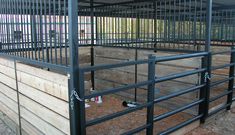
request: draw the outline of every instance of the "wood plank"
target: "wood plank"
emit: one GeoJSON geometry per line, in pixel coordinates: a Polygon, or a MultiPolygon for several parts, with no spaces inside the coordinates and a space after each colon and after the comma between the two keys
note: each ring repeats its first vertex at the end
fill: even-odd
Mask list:
{"type": "Polygon", "coordinates": [[[64,132],[64,133],[69,134],[70,132],[69,120],[56,113],[41,105],[26,97],[22,95],[20,95],[20,103],[21,105],[29,110],[39,117],[45,121],[46,121],[57,128],[64,132]]]}
{"type": "Polygon", "coordinates": [[[135,57],[135,51],[132,49],[128,50],[130,49],[121,49],[113,48],[99,47],[95,47],[95,52],[96,56],[101,56],[110,57],[122,59],[134,59],[135,57]],[[114,52],[116,53],[111,53],[114,52]]]}
{"type": "Polygon", "coordinates": [[[0,74],[0,82],[1,82],[6,85],[7,85],[12,88],[15,89],[16,89],[16,83],[15,79],[9,77],[1,73],[0,74]]]}
{"type": "Polygon", "coordinates": [[[19,71],[29,74],[33,76],[35,76],[44,80],[46,80],[62,85],[67,87],[68,85],[68,78],[67,76],[56,73],[55,73],[48,71],[35,67],[34,67],[20,63],[17,63],[16,68],[19,71]]]}
{"type": "MultiPolygon", "coordinates": [[[[113,48],[95,47],[96,57],[105,58],[106,56],[107,60],[109,57],[110,61],[112,59],[114,60],[118,58],[118,59],[127,60],[134,60],[135,55],[135,51],[131,49],[121,49],[113,48]],[[111,53],[111,52],[115,52],[116,53],[111,53]]],[[[200,64],[201,64],[200,59],[201,58],[187,58],[189,59],[184,59],[172,61],[168,61],[167,63],[180,66],[196,67],[200,64]]],[[[158,57],[169,56],[174,55],[178,55],[182,53],[172,52],[162,52],[160,51],[156,53],[152,52],[154,51],[140,50],[142,51],[138,51],[138,59],[148,59],[148,57],[151,53],[152,54],[158,57]]],[[[103,63],[105,63],[104,61],[103,63]]]]}
{"type": "Polygon", "coordinates": [[[18,114],[18,104],[14,101],[2,93],[0,91],[0,101],[9,108],[13,111],[18,114]]]}
{"type": "Polygon", "coordinates": [[[14,61],[13,61],[9,59],[7,59],[0,57],[0,64],[11,68],[14,68],[14,61]]]}
{"type": "Polygon", "coordinates": [[[20,82],[17,84],[19,85],[19,89],[20,93],[26,96],[43,105],[52,110],[65,117],[69,119],[69,107],[68,103],[64,101],[52,96],[45,93],[20,82]]]}
{"type": "Polygon", "coordinates": [[[26,84],[32,87],[40,90],[56,97],[62,99],[66,101],[68,101],[68,87],[46,80],[45,80],[41,78],[36,77],[20,71],[17,71],[18,79],[18,81],[26,84]]]}
{"type": "Polygon", "coordinates": [[[10,68],[6,66],[0,65],[0,72],[3,74],[7,75],[7,76],[12,78],[15,79],[15,70],[12,68],[10,68]]]}
{"type": "Polygon", "coordinates": [[[22,133],[22,135],[46,135],[40,131],[35,127],[27,121],[25,119],[21,118],[21,125],[22,129],[26,132],[22,133]]]}
{"type": "Polygon", "coordinates": [[[23,118],[29,122],[29,123],[33,125],[37,128],[43,133],[45,134],[56,135],[66,135],[51,125],[41,119],[35,115],[31,112],[29,111],[25,108],[21,106],[21,114],[22,118],[23,118]]]}
{"type": "Polygon", "coordinates": [[[13,89],[1,83],[0,84],[0,92],[1,92],[9,96],[9,98],[10,98],[16,102],[17,102],[17,92],[13,89]]]}
{"type": "Polygon", "coordinates": [[[7,106],[6,106],[4,102],[0,101],[0,111],[7,115],[12,121],[18,125],[19,125],[19,121],[18,114],[7,106]]]}

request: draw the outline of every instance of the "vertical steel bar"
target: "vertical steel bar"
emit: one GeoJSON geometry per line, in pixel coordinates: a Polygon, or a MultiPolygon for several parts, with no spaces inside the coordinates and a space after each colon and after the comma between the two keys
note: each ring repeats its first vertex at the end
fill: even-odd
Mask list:
{"type": "MultiPolygon", "coordinates": [[[[91,11],[90,16],[91,22],[90,26],[91,24],[91,46],[90,50],[91,56],[90,55],[91,59],[91,66],[94,66],[94,54],[95,56],[94,51],[94,29],[95,31],[94,26],[94,13],[93,2],[94,4],[93,0],[90,0],[90,7],[91,11]]],[[[95,89],[95,72],[93,71],[91,71],[91,77],[92,89],[95,89]]]]}
{"type": "Polygon", "coordinates": [[[212,15],[212,0],[207,0],[207,4],[206,19],[206,28],[205,51],[209,53],[205,60],[202,61],[205,63],[202,63],[204,67],[206,63],[207,71],[201,75],[201,80],[202,82],[206,82],[206,86],[202,89],[201,88],[200,94],[200,98],[204,98],[205,100],[201,105],[200,103],[199,110],[199,114],[203,114],[203,117],[201,119],[201,123],[204,123],[206,119],[208,116],[209,108],[210,90],[210,83],[211,69],[211,65],[212,57],[210,52],[211,38],[211,33],[212,15]],[[204,81],[203,79],[204,77],[204,81]]]}
{"type": "Polygon", "coordinates": [[[200,123],[204,123],[207,117],[208,117],[209,107],[210,91],[210,85],[211,81],[210,83],[211,69],[211,61],[212,57],[210,52],[206,57],[202,58],[202,68],[207,68],[207,71],[203,72],[201,75],[201,84],[206,84],[205,87],[201,88],[200,93],[200,99],[204,99],[204,102],[200,103],[199,108],[199,114],[203,114],[203,116],[200,121],[202,122],[200,123]]]}
{"type": "Polygon", "coordinates": [[[212,18],[212,0],[207,0],[207,9],[206,13],[207,11],[206,16],[207,14],[206,21],[206,42],[205,51],[208,52],[210,51],[211,39],[211,32],[212,18]]]}
{"type": "MultiPolygon", "coordinates": [[[[140,23],[140,20],[138,16],[137,10],[137,6],[134,6],[131,8],[135,7],[135,13],[136,11],[135,16],[135,27],[136,25],[135,31],[136,39],[135,48],[136,46],[135,53],[135,59],[137,62],[138,58],[138,52],[137,48],[138,40],[140,37],[139,33],[140,35],[140,25],[139,27],[140,23]]],[[[137,83],[138,79],[138,65],[135,65],[135,83],[137,83]]],[[[134,101],[137,102],[137,88],[135,88],[135,94],[134,101]]],[[[134,32],[134,28],[133,26],[133,30],[134,32]]]]}
{"type": "Polygon", "coordinates": [[[69,94],[70,96],[69,100],[70,106],[70,127],[71,135],[82,135],[86,134],[85,131],[85,105],[84,101],[81,101],[77,100],[76,95],[80,97],[84,97],[84,91],[78,88],[81,86],[79,85],[85,82],[79,82],[79,65],[78,46],[78,1],[72,0],[68,0],[69,30],[69,36],[70,56],[70,81],[69,94]]]}
{"type": "Polygon", "coordinates": [[[17,101],[18,113],[19,127],[19,134],[22,135],[22,131],[21,118],[20,103],[20,95],[18,86],[18,82],[17,69],[16,61],[14,59],[14,68],[15,74],[14,72],[15,76],[16,85],[17,97],[17,101]]]}
{"type": "Polygon", "coordinates": [[[154,8],[153,6],[154,12],[153,16],[154,20],[154,32],[153,30],[154,34],[154,51],[156,54],[157,50],[157,31],[158,33],[157,28],[157,24],[158,26],[157,20],[158,22],[157,17],[157,3],[155,0],[153,3],[154,8]]]}
{"type": "MultiPolygon", "coordinates": [[[[205,107],[206,103],[205,102],[207,101],[205,101],[199,104],[199,115],[204,114],[205,111],[205,107]]],[[[206,95],[206,86],[205,86],[201,88],[200,91],[200,97],[198,98],[202,99],[205,99],[206,95]]],[[[207,60],[206,57],[203,57],[201,60],[201,68],[206,68],[207,64],[207,60]]],[[[201,85],[206,83],[205,77],[206,73],[206,72],[202,72],[201,74],[201,78],[200,83],[201,85]]],[[[204,117],[202,120],[201,118],[201,122],[204,123],[205,121],[204,117]]]]}
{"type": "MultiPolygon", "coordinates": [[[[233,65],[234,66],[230,66],[229,73],[229,78],[231,78],[232,76],[233,79],[229,80],[228,88],[229,89],[227,90],[232,92],[228,94],[227,99],[227,104],[230,104],[232,103],[233,95],[234,80],[234,75],[235,66],[233,65]]],[[[230,63],[232,64],[233,63],[234,65],[235,61],[235,52],[232,51],[234,51],[234,47],[231,47],[232,52],[231,53],[230,63]]],[[[231,109],[231,105],[229,105],[227,108],[227,110],[230,110],[231,109]]]]}
{"type": "Polygon", "coordinates": [[[154,114],[154,98],[155,92],[154,94],[155,86],[155,57],[153,55],[149,55],[148,73],[148,80],[151,81],[152,81],[152,83],[148,85],[148,100],[147,98],[148,103],[151,103],[151,106],[147,107],[147,124],[151,125],[147,128],[146,133],[148,135],[153,135],[153,128],[154,120],[153,122],[154,114]]]}
{"type": "Polygon", "coordinates": [[[63,7],[64,13],[64,35],[65,49],[65,65],[68,66],[68,44],[67,40],[68,36],[67,38],[68,35],[67,28],[67,13],[66,9],[68,6],[67,7],[67,3],[68,2],[64,1],[64,9],[63,7]]]}

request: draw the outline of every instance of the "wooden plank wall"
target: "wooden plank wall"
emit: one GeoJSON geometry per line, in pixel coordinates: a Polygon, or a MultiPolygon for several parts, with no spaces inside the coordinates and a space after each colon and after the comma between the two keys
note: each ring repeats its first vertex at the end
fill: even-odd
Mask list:
{"type": "Polygon", "coordinates": [[[14,62],[0,57],[0,111],[5,114],[13,121],[15,125],[19,125],[18,109],[17,88],[19,92],[20,116],[21,123],[23,134],[30,135],[41,135],[45,134],[52,135],[64,135],[70,133],[69,122],[68,90],[68,80],[67,76],[54,73],[38,68],[23,64],[17,62],[14,66],[14,62]]]}

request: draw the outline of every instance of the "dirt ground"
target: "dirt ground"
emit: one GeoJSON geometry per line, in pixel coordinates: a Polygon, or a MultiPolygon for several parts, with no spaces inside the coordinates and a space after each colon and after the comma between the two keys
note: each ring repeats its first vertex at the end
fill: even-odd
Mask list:
{"type": "MultiPolygon", "coordinates": [[[[145,122],[146,120],[146,109],[142,109],[142,110],[111,120],[94,126],[88,127],[87,130],[88,135],[92,135],[96,134],[103,135],[116,135],[124,133],[129,130],[136,128],[142,125],[144,120],[145,122]]],[[[235,135],[235,107],[233,107],[230,112],[226,113],[220,114],[210,121],[204,125],[202,125],[198,128],[187,134],[188,135],[235,135]]],[[[106,97],[102,100],[105,102],[101,105],[99,105],[91,103],[91,108],[87,108],[87,120],[99,117],[104,115],[111,114],[115,112],[123,110],[127,108],[122,107],[121,102],[123,102],[119,99],[114,97],[106,97]],[[105,109],[106,107],[111,109],[105,109]],[[92,113],[92,112],[96,112],[97,113],[92,113]]],[[[187,113],[182,112],[159,122],[155,123],[154,128],[154,134],[156,134],[182,122],[192,117],[192,116],[187,113]]],[[[168,111],[170,111],[158,106],[155,106],[155,115],[159,115],[168,111]]],[[[137,135],[145,135],[145,131],[142,132],[137,135]]]]}
{"type": "MultiPolygon", "coordinates": [[[[122,134],[132,129],[134,129],[144,125],[146,120],[146,116],[147,112],[145,108],[141,110],[137,111],[117,118],[112,120],[107,121],[103,123],[93,126],[87,128],[87,134],[90,135],[117,135],[122,134]]],[[[90,103],[91,107],[86,110],[87,112],[86,114],[87,120],[92,120],[92,119],[100,117],[127,109],[127,108],[123,107],[122,105],[122,101],[124,101],[117,98],[109,96],[108,96],[103,98],[103,104],[99,105],[98,105],[94,103],[90,103]]],[[[192,116],[186,113],[179,113],[177,114],[172,116],[168,118],[161,121],[155,123],[154,126],[154,134],[156,134],[166,129],[176,125],[187,120],[188,119],[192,117],[192,116]]],[[[158,106],[155,106],[154,115],[159,115],[169,111],[169,110],[163,108],[158,106]]],[[[137,135],[145,135],[145,131],[142,132],[137,135]]]]}
{"type": "Polygon", "coordinates": [[[187,134],[188,135],[235,135],[235,107],[233,107],[230,112],[223,114],[220,115],[215,118],[215,121],[212,121],[207,124],[202,125],[198,128],[187,134]]]}

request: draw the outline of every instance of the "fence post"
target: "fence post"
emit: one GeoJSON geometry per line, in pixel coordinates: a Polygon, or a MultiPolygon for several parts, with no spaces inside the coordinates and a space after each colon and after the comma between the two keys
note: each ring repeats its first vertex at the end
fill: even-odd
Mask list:
{"type": "Polygon", "coordinates": [[[0,52],[2,52],[3,46],[2,48],[2,43],[0,41],[0,52]]]}
{"type": "Polygon", "coordinates": [[[148,135],[153,135],[153,128],[154,120],[153,122],[154,114],[154,98],[155,92],[154,94],[155,86],[155,59],[156,57],[152,55],[149,55],[148,60],[149,60],[148,67],[148,81],[152,81],[151,82],[148,86],[148,95],[147,95],[148,97],[147,102],[150,103],[151,103],[151,105],[147,107],[147,124],[151,125],[147,128],[146,133],[148,135]]]}
{"type": "Polygon", "coordinates": [[[78,78],[83,75],[80,75],[79,62],[79,56],[78,51],[79,53],[78,30],[78,1],[76,0],[68,0],[68,7],[69,27],[69,49],[70,53],[69,78],[69,97],[70,125],[70,134],[73,135],[84,135],[86,134],[85,123],[85,117],[84,113],[85,109],[85,105],[83,97],[84,97],[84,91],[81,87],[82,83],[84,83],[81,78],[78,78]]]}
{"type": "Polygon", "coordinates": [[[199,114],[203,114],[203,116],[200,120],[203,124],[208,116],[209,108],[210,91],[210,85],[211,69],[211,63],[212,57],[211,53],[207,53],[209,54],[207,56],[202,58],[202,68],[206,68],[207,70],[201,74],[201,84],[205,84],[205,86],[204,87],[200,89],[200,99],[204,99],[204,102],[200,103],[199,106],[199,114]]]}
{"type": "MultiPolygon", "coordinates": [[[[231,105],[233,97],[233,93],[234,81],[234,75],[235,65],[231,65],[233,66],[230,66],[229,73],[229,78],[233,78],[229,80],[228,89],[229,92],[232,92],[228,94],[227,99],[227,104],[231,104],[227,107],[227,110],[230,110],[231,109],[231,105]]],[[[234,53],[235,48],[233,47],[231,47],[231,52],[230,63],[233,64],[235,63],[235,51],[234,53]]]]}

